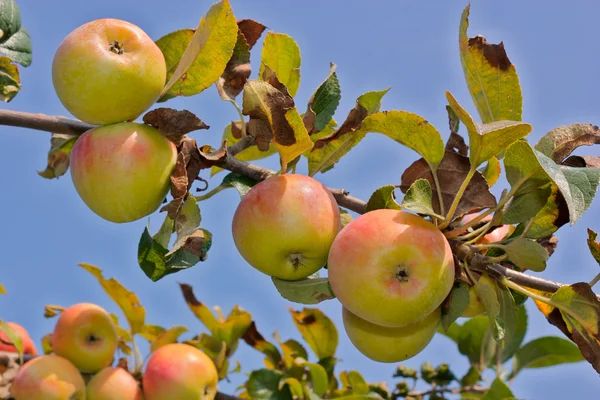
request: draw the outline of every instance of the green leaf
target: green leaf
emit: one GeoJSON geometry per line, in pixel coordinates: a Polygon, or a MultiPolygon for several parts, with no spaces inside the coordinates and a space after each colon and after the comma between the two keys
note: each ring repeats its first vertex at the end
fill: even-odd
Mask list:
{"type": "Polygon", "coordinates": [[[514,378],[520,371],[526,368],[543,368],[562,364],[579,362],[584,360],[580,350],[572,342],[562,338],[551,336],[546,336],[532,340],[519,349],[514,356],[510,378],[514,378]]]}
{"type": "Polygon", "coordinates": [[[155,351],[159,348],[165,345],[173,343],[177,343],[178,338],[184,333],[188,332],[188,328],[180,325],[176,325],[164,331],[157,335],[156,339],[151,342],[150,351],[151,353],[155,351]]]}
{"type": "Polygon", "coordinates": [[[479,170],[480,171],[488,183],[489,187],[494,186],[497,182],[501,175],[502,169],[499,161],[497,157],[491,157],[487,162],[485,168],[479,170]]]}
{"type": "MultiPolygon", "coordinates": [[[[503,363],[510,359],[519,348],[525,336],[527,329],[527,314],[526,309],[523,305],[516,307],[511,293],[502,286],[500,296],[501,310],[500,315],[505,324],[505,328],[506,334],[502,345],[501,356],[501,362],[503,363]],[[506,293],[510,294],[511,301],[506,293]]],[[[502,285],[498,285],[499,289],[502,285]]]]}
{"type": "Polygon", "coordinates": [[[218,322],[212,311],[205,305],[202,302],[198,301],[194,293],[191,285],[187,284],[180,283],[180,288],[185,301],[188,306],[192,312],[204,325],[211,333],[215,332],[217,328],[218,322]]]}
{"type": "Polygon", "coordinates": [[[503,43],[497,44],[489,44],[483,36],[468,38],[467,33],[470,4],[463,11],[461,18],[459,37],[459,46],[462,66],[469,90],[481,119],[485,123],[502,120],[521,121],[522,107],[522,97],[519,79],[514,66],[507,57],[503,43]]]}
{"type": "Polygon", "coordinates": [[[157,233],[151,237],[154,239],[154,240],[164,247],[167,248],[170,242],[171,236],[174,230],[175,221],[166,214],[162,224],[157,233]]]}
{"type": "Polygon", "coordinates": [[[496,290],[496,285],[495,281],[487,280],[493,284],[484,283],[480,280],[475,283],[476,292],[484,305],[490,322],[491,330],[496,341],[501,341],[505,338],[504,323],[500,316],[500,304],[496,290]]]}
{"type": "Polygon", "coordinates": [[[444,331],[448,331],[449,327],[461,316],[466,309],[469,303],[469,289],[467,284],[462,281],[455,282],[455,284],[446,301],[442,304],[442,310],[441,325],[444,331]]]}
{"type": "Polygon", "coordinates": [[[432,216],[438,216],[433,209],[432,200],[433,195],[431,185],[427,179],[420,178],[414,181],[404,195],[402,202],[402,208],[420,214],[424,214],[432,216]]]}
{"type": "Polygon", "coordinates": [[[500,378],[495,378],[492,384],[488,390],[482,398],[482,400],[504,400],[513,399],[514,396],[510,389],[500,378]]]}
{"type": "Polygon", "coordinates": [[[157,40],[156,44],[164,54],[167,68],[167,82],[161,94],[161,100],[177,96],[191,96],[199,93],[209,87],[219,79],[231,57],[237,40],[238,28],[236,20],[228,0],[221,0],[211,6],[206,15],[201,20],[196,30],[186,29],[173,32],[157,40]]]}
{"type": "Polygon", "coordinates": [[[287,385],[280,389],[280,383],[285,377],[281,372],[268,369],[259,369],[251,372],[247,381],[245,387],[249,395],[252,400],[292,400],[292,396],[287,385]]]}
{"type": "Polygon", "coordinates": [[[368,394],[370,390],[369,386],[361,374],[357,371],[348,371],[347,377],[349,385],[352,389],[352,393],[355,395],[364,395],[368,394]]]}
{"type": "Polygon", "coordinates": [[[252,322],[252,317],[249,312],[236,305],[232,310],[224,321],[218,323],[213,330],[213,334],[216,339],[223,341],[226,343],[228,349],[227,356],[231,355],[236,347],[238,342],[246,332],[252,322]]]}
{"type": "Polygon", "coordinates": [[[304,392],[302,384],[296,378],[288,377],[283,380],[279,382],[279,390],[281,391],[286,385],[289,389],[293,399],[300,399],[300,400],[304,398],[304,392]]]}
{"type": "Polygon", "coordinates": [[[318,139],[314,142],[314,146],[308,154],[305,154],[308,159],[309,169],[309,176],[313,176],[318,172],[323,173],[330,169],[346,154],[364,138],[367,132],[360,127],[366,117],[379,111],[382,98],[390,89],[379,91],[373,91],[365,93],[358,97],[355,107],[350,111],[345,121],[338,129],[331,133],[318,139]]]}
{"type": "Polygon", "coordinates": [[[32,61],[32,51],[31,40],[28,31],[21,25],[21,16],[19,8],[17,4],[14,0],[0,0],[0,53],[3,53],[12,60],[26,67],[30,65],[32,61]]]}
{"type": "Polygon", "coordinates": [[[394,192],[396,187],[392,185],[387,185],[378,189],[372,194],[367,203],[366,208],[366,212],[378,209],[389,209],[400,210],[401,208],[399,204],[395,201],[395,197],[394,192]]]}
{"type": "Polygon", "coordinates": [[[276,74],[280,82],[286,86],[291,96],[294,97],[299,87],[300,79],[300,67],[301,61],[300,50],[297,44],[291,36],[282,33],[268,32],[264,40],[261,63],[259,73],[259,77],[263,77],[265,70],[265,66],[270,67],[276,74]]]}
{"type": "Polygon", "coordinates": [[[588,233],[588,237],[587,241],[589,249],[593,257],[600,266],[600,243],[596,241],[598,234],[589,228],[587,231],[588,233]]]}
{"type": "MultiPolygon", "coordinates": [[[[146,275],[153,281],[157,281],[170,274],[178,272],[191,267],[201,261],[205,260],[212,243],[212,234],[207,230],[198,228],[191,233],[183,236],[176,242],[170,251],[162,244],[150,234],[148,227],[146,227],[143,232],[138,245],[138,263],[146,275]]],[[[164,237],[158,236],[162,241],[164,237]]]]}
{"type": "Polygon", "coordinates": [[[335,71],[336,67],[335,63],[330,63],[330,70],[328,76],[313,94],[309,100],[306,112],[303,119],[309,133],[310,134],[322,131],[330,122],[333,117],[341,99],[341,88],[335,71]]]}
{"type": "Polygon", "coordinates": [[[235,188],[238,192],[241,198],[245,196],[252,187],[258,183],[258,182],[244,175],[232,172],[225,176],[221,184],[214,189],[210,192],[204,195],[195,197],[198,200],[205,200],[213,196],[217,193],[227,188],[235,188]]]}
{"type": "Polygon", "coordinates": [[[226,353],[227,347],[225,343],[212,336],[202,332],[197,338],[183,342],[193,346],[201,350],[212,359],[219,373],[219,377],[222,378],[226,375],[227,369],[227,365],[226,353]]]}
{"type": "Polygon", "coordinates": [[[343,228],[345,226],[352,221],[352,217],[347,210],[340,208],[339,207],[340,210],[342,225],[343,228]]]}
{"type": "Polygon", "coordinates": [[[16,332],[6,323],[2,320],[0,320],[0,332],[4,333],[9,342],[14,346],[17,351],[21,360],[23,356],[23,344],[20,335],[16,332]]]}
{"type": "Polygon", "coordinates": [[[176,243],[181,241],[181,239],[189,235],[199,227],[201,220],[201,216],[199,207],[196,200],[193,196],[188,196],[182,205],[175,221],[175,228],[177,236],[177,240],[176,243]]]}
{"type": "Polygon", "coordinates": [[[79,266],[87,271],[96,278],[104,290],[109,296],[118,306],[121,310],[126,318],[130,326],[130,333],[135,334],[141,331],[146,317],[146,310],[141,304],[139,299],[135,293],[130,291],[114,278],[105,279],[100,268],[90,264],[80,263],[79,266]]]}
{"type": "Polygon", "coordinates": [[[265,364],[270,365],[273,369],[279,364],[282,359],[281,353],[279,351],[271,342],[267,341],[257,329],[254,320],[248,328],[242,337],[245,342],[250,346],[254,348],[268,357],[265,360],[265,364]]]}
{"type": "Polygon", "coordinates": [[[321,310],[314,308],[304,308],[300,311],[289,309],[295,324],[304,339],[312,349],[318,359],[332,357],[335,353],[338,343],[338,333],[334,324],[321,310]]]}
{"type": "Polygon", "coordinates": [[[513,224],[526,221],[535,216],[546,204],[551,193],[551,180],[547,173],[541,168],[532,148],[526,141],[518,141],[511,146],[505,153],[504,163],[507,179],[512,186],[521,184],[510,203],[504,211],[503,223],[508,224],[513,224]]]}
{"type": "Polygon", "coordinates": [[[308,362],[303,365],[308,369],[310,376],[310,380],[312,384],[312,388],[315,394],[319,396],[323,396],[327,391],[329,387],[329,380],[325,368],[319,364],[312,363],[308,363],[308,362]]]}
{"type": "MultiPolygon", "coordinates": [[[[234,157],[242,161],[251,161],[263,159],[277,153],[277,150],[271,143],[267,151],[263,151],[259,150],[257,146],[253,145],[247,148],[236,154],[234,157]]],[[[241,136],[238,138],[234,137],[232,130],[232,125],[230,122],[224,129],[222,140],[221,143],[225,140],[228,148],[234,144],[241,140],[241,136]]],[[[215,166],[211,167],[211,176],[212,176],[223,170],[222,168],[215,166]]]]}
{"type": "Polygon", "coordinates": [[[313,147],[313,143],[290,95],[266,82],[250,80],[245,85],[243,96],[243,106],[242,113],[260,121],[267,125],[273,136],[268,140],[273,143],[280,155],[282,164],[282,171],[287,170],[287,164],[306,151],[313,147]]]}
{"type": "Polygon", "coordinates": [[[283,280],[273,277],[272,280],[276,288],[282,297],[292,302],[304,304],[317,304],[323,301],[335,298],[329,282],[328,278],[310,278],[294,281],[283,280]]]}
{"type": "Polygon", "coordinates": [[[495,352],[495,342],[490,332],[490,320],[486,315],[481,315],[470,319],[461,326],[457,341],[460,353],[468,357],[472,365],[477,367],[481,371],[487,368],[495,352]]]}
{"type": "Polygon", "coordinates": [[[5,287],[1,284],[0,285],[0,294],[5,295],[7,294],[5,287]]]}
{"type": "Polygon", "coordinates": [[[525,238],[517,238],[503,247],[507,255],[509,260],[522,269],[528,269],[537,272],[542,272],[546,267],[546,262],[549,257],[547,252],[541,244],[533,240],[525,238]]]}
{"type": "Polygon", "coordinates": [[[48,153],[47,160],[47,165],[46,169],[42,171],[38,171],[39,175],[47,179],[57,178],[65,174],[68,169],[70,161],[70,154],[75,143],[79,136],[77,135],[52,133],[50,141],[51,148],[48,153]]]}
{"type": "Polygon", "coordinates": [[[476,167],[507,149],[518,140],[525,137],[531,132],[532,128],[530,124],[513,121],[502,121],[492,122],[481,125],[477,124],[468,113],[456,100],[450,92],[446,92],[446,96],[450,105],[461,121],[466,127],[468,131],[470,148],[469,157],[471,164],[476,167]]]}
{"type": "Polygon", "coordinates": [[[392,110],[379,112],[369,116],[364,120],[361,129],[370,132],[375,132],[383,134],[400,143],[412,149],[421,155],[431,167],[434,171],[440,163],[444,155],[444,143],[437,129],[421,116],[405,111],[392,110]]]}
{"type": "Polygon", "coordinates": [[[12,63],[9,57],[0,56],[0,100],[6,102],[10,102],[18,93],[21,89],[20,79],[18,66],[12,63]]]}

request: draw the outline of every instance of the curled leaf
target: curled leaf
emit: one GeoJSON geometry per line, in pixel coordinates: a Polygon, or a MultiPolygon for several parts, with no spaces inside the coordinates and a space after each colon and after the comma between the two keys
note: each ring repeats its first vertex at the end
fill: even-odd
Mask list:
{"type": "Polygon", "coordinates": [[[163,136],[167,138],[178,146],[181,144],[183,137],[187,134],[196,130],[211,128],[203,122],[194,114],[187,110],[177,110],[170,108],[157,108],[145,114],[143,118],[144,123],[152,126],[159,130],[163,136]]]}

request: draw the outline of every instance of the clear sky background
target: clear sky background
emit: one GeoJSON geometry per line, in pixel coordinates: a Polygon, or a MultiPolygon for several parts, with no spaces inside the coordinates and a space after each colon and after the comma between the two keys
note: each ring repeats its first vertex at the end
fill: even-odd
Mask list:
{"type": "MultiPolygon", "coordinates": [[[[0,176],[2,220],[0,278],[10,295],[0,298],[0,318],[24,324],[40,347],[40,337],[51,331],[55,321],[43,319],[44,304],[72,305],[78,302],[94,302],[113,312],[119,311],[89,274],[75,265],[80,262],[93,263],[137,293],[147,311],[147,322],[167,326],[185,323],[193,332],[203,329],[183,301],[177,282],[191,283],[199,299],[210,306],[219,305],[226,313],[237,303],[251,312],[265,337],[277,330],[283,338],[300,338],[286,307],[302,308],[281,298],[267,277],[249,267],[236,252],[231,235],[231,219],[240,196],[232,189],[200,204],[203,217],[202,226],[215,234],[207,262],[152,283],[137,266],[137,244],[148,219],[122,225],[105,222],[88,210],[76,194],[69,175],[49,182],[35,173],[45,167],[49,141],[48,133],[0,126],[0,176]]],[[[466,1],[361,1],[357,0],[301,1],[231,0],[237,18],[254,18],[276,32],[288,33],[298,41],[302,53],[301,82],[296,102],[301,110],[328,72],[329,62],[336,63],[343,96],[335,118],[342,122],[362,92],[392,88],[384,98],[382,108],[413,111],[431,122],[448,138],[445,91],[449,90],[477,118],[475,110],[466,87],[458,52],[458,23],[466,1]]],[[[532,143],[554,127],[580,122],[600,124],[599,81],[600,44],[597,27],[600,7],[595,1],[506,1],[500,2],[472,2],[469,35],[483,34],[492,44],[502,40],[521,80],[524,101],[523,120],[533,124],[532,143]]],[[[23,91],[4,108],[49,114],[69,115],[57,99],[51,81],[51,62],[56,48],[70,31],[89,20],[111,17],[127,20],[141,27],[155,40],[174,30],[196,26],[213,1],[183,0],[145,0],[63,1],[17,0],[33,42],[33,64],[22,70],[23,91]]],[[[370,134],[329,173],[315,176],[328,186],[343,187],[364,200],[380,186],[398,183],[403,170],[419,156],[381,135],[370,134]]],[[[523,399],[597,398],[600,383],[590,364],[584,363],[522,372],[512,385],[515,395],[523,399]]],[[[597,200],[575,227],[564,227],[559,233],[559,246],[542,277],[570,283],[589,280],[599,271],[585,245],[586,227],[600,231],[600,205],[597,200]]],[[[212,127],[192,135],[201,144],[219,145],[223,126],[238,116],[212,87],[196,97],[169,101],[165,106],[190,109],[212,127]]],[[[338,355],[342,360],[337,371],[357,369],[370,381],[387,381],[392,388],[394,365],[376,363],[364,357],[352,346],[342,329],[340,304],[335,300],[318,305],[340,328],[338,355]]],[[[415,368],[425,361],[450,363],[458,376],[466,373],[467,363],[450,340],[438,334],[428,348],[406,364],[415,368]]],[[[550,326],[529,300],[530,327],[525,341],[545,335],[562,335],[557,328],[550,326]]],[[[262,365],[262,355],[242,343],[236,354],[246,372],[262,365]]],[[[231,393],[244,377],[233,374],[231,383],[221,383],[221,390],[231,393]]],[[[263,40],[253,50],[255,78],[263,40]]],[[[163,217],[157,213],[150,218],[155,231],[163,217]]],[[[277,169],[276,157],[259,163],[277,169]]],[[[210,181],[211,188],[219,184],[223,173],[210,181]]],[[[587,148],[577,154],[597,154],[598,150],[587,148]]],[[[298,172],[306,172],[305,162],[298,172]]]]}

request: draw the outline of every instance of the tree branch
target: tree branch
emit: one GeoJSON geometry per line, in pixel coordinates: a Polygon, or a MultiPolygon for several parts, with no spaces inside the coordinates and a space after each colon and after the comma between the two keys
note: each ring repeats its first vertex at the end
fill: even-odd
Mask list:
{"type": "MultiPolygon", "coordinates": [[[[531,288],[553,293],[566,284],[554,282],[522,273],[495,263],[489,263],[475,248],[465,245],[461,242],[450,241],[458,258],[464,261],[469,261],[473,268],[510,279],[516,283],[531,288]]],[[[0,110],[0,125],[6,125],[58,133],[69,133],[80,134],[93,127],[80,121],[67,118],[7,110],[0,110]]],[[[262,181],[275,173],[275,171],[257,166],[253,164],[236,159],[234,155],[254,144],[253,138],[246,136],[228,148],[228,157],[217,166],[231,171],[239,173],[258,181],[262,181]]],[[[361,214],[365,213],[366,202],[353,196],[349,196],[347,190],[328,188],[331,192],[340,206],[361,214]]],[[[600,299],[600,295],[596,296],[600,299]]]]}
{"type": "Polygon", "coordinates": [[[484,393],[490,388],[477,385],[471,385],[452,389],[448,388],[444,388],[438,387],[422,391],[412,391],[408,392],[407,397],[421,398],[427,395],[448,393],[449,394],[474,393],[484,393]]]}

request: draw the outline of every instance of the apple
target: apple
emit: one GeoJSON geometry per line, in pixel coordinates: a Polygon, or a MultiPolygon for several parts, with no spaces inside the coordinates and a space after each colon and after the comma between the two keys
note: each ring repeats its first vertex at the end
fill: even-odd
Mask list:
{"type": "Polygon", "coordinates": [[[86,389],[84,380],[81,374],[73,364],[64,358],[54,354],[38,356],[22,365],[19,369],[11,384],[10,393],[15,400],[86,400],[86,389]]]}
{"type": "MultiPolygon", "coordinates": [[[[513,233],[516,228],[512,225],[501,225],[485,235],[480,239],[476,242],[483,244],[499,242],[501,241],[513,233]]],[[[461,226],[472,220],[478,216],[478,214],[466,214],[461,220],[461,226]]],[[[486,223],[492,220],[492,215],[488,215],[482,219],[479,223],[486,223]]]]}
{"type": "Polygon", "coordinates": [[[267,275],[286,280],[299,280],[307,277],[320,269],[326,264],[330,246],[342,226],[339,208],[333,196],[322,183],[308,176],[299,174],[284,174],[268,178],[257,184],[243,197],[234,214],[232,226],[234,243],[241,256],[252,266],[267,275]]]}
{"type": "Polygon", "coordinates": [[[79,119],[90,124],[103,125],[134,120],[157,101],[166,82],[166,63],[162,52],[154,42],[144,31],[134,24],[116,19],[98,19],[80,26],[67,35],[57,49],[52,64],[52,80],[58,98],[68,111],[79,119]]]}
{"type": "MultiPolygon", "coordinates": [[[[469,303],[467,307],[461,315],[461,317],[468,318],[474,317],[482,314],[486,311],[485,306],[478,293],[476,286],[473,285],[468,288],[469,298],[469,303]]],[[[487,273],[483,273],[480,277],[478,281],[479,284],[491,287],[491,289],[495,291],[495,282],[491,279],[487,273]]]]}
{"type": "MultiPolygon", "coordinates": [[[[14,322],[6,322],[6,325],[10,328],[17,334],[18,334],[21,340],[23,349],[23,354],[37,355],[38,353],[37,349],[34,343],[30,337],[26,329],[20,325],[14,322]]],[[[7,344],[11,342],[4,332],[0,331],[0,351],[17,352],[17,349],[11,344],[7,344]]]]}
{"type": "Polygon", "coordinates": [[[344,328],[352,344],[365,356],[375,361],[387,363],[400,362],[412,358],[423,350],[431,341],[434,336],[441,321],[441,308],[438,307],[430,314],[416,323],[397,328],[383,327],[369,322],[357,316],[344,308],[342,312],[344,328]]]}
{"type": "Polygon", "coordinates": [[[213,400],[217,392],[218,373],[214,363],[204,352],[190,345],[182,343],[172,343],[160,347],[149,356],[142,380],[143,389],[146,400],[169,400],[173,399],[182,400],[213,400]]]}
{"type": "Polygon", "coordinates": [[[93,212],[106,220],[117,223],[131,222],[147,216],[158,209],[168,193],[170,186],[170,175],[177,161],[177,150],[174,144],[165,137],[156,129],[148,125],[125,122],[91,129],[78,138],[73,147],[70,158],[71,177],[76,190],[83,201],[93,212]]]}
{"type": "Polygon", "coordinates": [[[51,337],[51,343],[54,353],[67,359],[75,365],[81,372],[94,373],[108,366],[112,363],[118,344],[118,339],[115,325],[109,314],[100,306],[89,303],[78,303],[64,310],[59,317],[51,337]]]}
{"type": "Polygon", "coordinates": [[[90,380],[87,385],[87,395],[86,400],[143,400],[144,398],[140,384],[129,372],[122,368],[118,367],[107,367],[96,373],[90,380]]]}
{"type": "Polygon", "coordinates": [[[328,259],[328,275],[333,292],[344,307],[357,316],[374,324],[386,327],[400,327],[413,324],[434,312],[448,295],[453,286],[455,271],[452,251],[444,235],[434,224],[416,215],[403,211],[387,209],[378,209],[366,213],[353,220],[342,229],[333,242],[328,259]]]}

